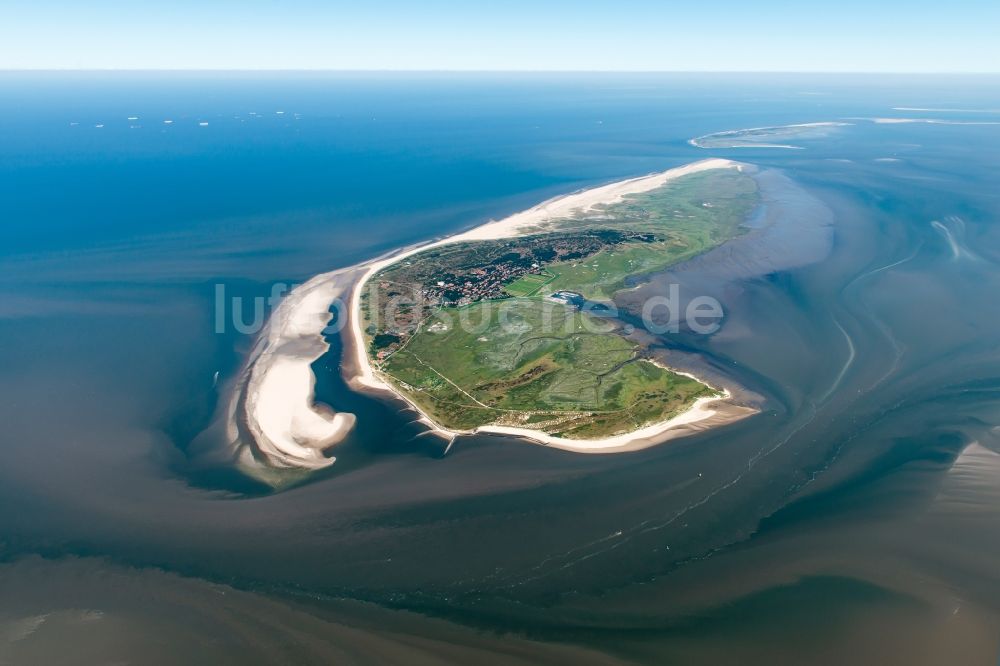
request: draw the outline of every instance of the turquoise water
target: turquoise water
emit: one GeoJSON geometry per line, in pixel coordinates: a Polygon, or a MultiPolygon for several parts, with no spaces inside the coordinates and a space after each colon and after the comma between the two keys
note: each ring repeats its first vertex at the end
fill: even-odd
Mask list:
{"type": "MultiPolygon", "coordinates": [[[[4,646],[16,663],[44,660],[71,644],[105,659],[138,659],[153,636],[172,636],[166,659],[321,661],[346,648],[365,655],[468,650],[454,660],[507,661],[516,653],[550,661],[680,663],[994,663],[1000,634],[996,477],[998,444],[997,377],[1000,125],[857,122],[795,150],[700,150],[686,140],[709,132],[801,122],[896,116],[967,122],[1000,121],[1000,96],[996,78],[772,77],[625,75],[80,75],[0,74],[0,443],[5,457],[0,472],[0,629],[46,613],[49,623],[4,646]],[[444,457],[395,406],[351,394],[338,379],[338,344],[316,365],[320,398],[360,415],[360,428],[333,469],[285,492],[268,493],[192,442],[209,422],[224,382],[236,373],[253,340],[228,326],[216,331],[216,288],[247,299],[396,247],[463,229],[581,187],[658,170],[710,156],[732,157],[779,171],[806,194],[782,193],[790,211],[770,268],[754,274],[708,258],[671,276],[719,296],[727,317],[718,335],[663,338],[655,346],[671,361],[739,383],[764,412],[735,426],[631,456],[576,456],[500,438],[466,438],[444,457]],[[832,219],[832,241],[819,261],[795,232],[822,214],[832,219]],[[81,633],[79,609],[105,613],[81,633]],[[203,627],[216,627],[221,643],[208,644],[203,627]],[[893,106],[971,110],[903,112],[893,106]],[[513,632],[507,646],[491,632],[513,632]]],[[[668,277],[641,288],[654,295],[668,277]]]]}

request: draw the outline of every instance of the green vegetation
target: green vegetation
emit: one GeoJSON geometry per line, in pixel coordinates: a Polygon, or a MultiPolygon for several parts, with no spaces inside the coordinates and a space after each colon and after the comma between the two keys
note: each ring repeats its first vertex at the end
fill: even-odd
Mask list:
{"type": "Polygon", "coordinates": [[[643,349],[620,334],[619,324],[545,298],[558,290],[577,292],[592,300],[609,300],[634,277],[654,273],[708,250],[741,233],[742,224],[759,201],[752,177],[733,169],[718,169],[685,176],[655,190],[556,224],[550,231],[520,238],[450,244],[411,257],[374,275],[361,304],[370,354],[383,376],[439,423],[451,429],[466,430],[489,424],[525,427],[568,438],[598,438],[632,431],[685,410],[694,399],[711,394],[711,388],[643,359],[643,349]]]}
{"type": "Polygon", "coordinates": [[[434,314],[406,344],[385,360],[382,369],[436,421],[463,430],[489,424],[526,426],[569,438],[595,438],[634,430],[650,422],[665,420],[698,397],[710,394],[712,390],[696,381],[673,373],[639,357],[639,346],[607,330],[610,324],[570,307],[542,300],[518,298],[500,302],[480,302],[461,309],[443,309],[434,314]]]}
{"type": "Polygon", "coordinates": [[[554,274],[547,270],[543,270],[539,273],[529,273],[506,285],[505,289],[508,294],[513,297],[524,297],[533,296],[537,294],[541,288],[547,285],[557,278],[559,274],[554,274]]]}
{"type": "Polygon", "coordinates": [[[690,174],[654,191],[627,197],[625,201],[601,209],[600,214],[566,223],[580,229],[612,227],[616,230],[655,234],[656,240],[651,243],[627,243],[606,249],[584,260],[553,263],[546,266],[547,271],[560,274],[548,287],[553,290],[564,289],[578,292],[594,300],[610,299],[615,292],[625,287],[629,277],[651,274],[702,253],[738,235],[745,219],[757,201],[756,183],[748,176],[730,168],[690,174]]]}

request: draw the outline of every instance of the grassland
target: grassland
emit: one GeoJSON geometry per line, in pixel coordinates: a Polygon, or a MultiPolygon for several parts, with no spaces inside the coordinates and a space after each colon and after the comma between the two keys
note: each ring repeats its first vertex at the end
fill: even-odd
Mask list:
{"type": "Polygon", "coordinates": [[[578,292],[594,300],[610,299],[615,292],[625,287],[627,278],[656,272],[704,252],[739,234],[741,226],[757,200],[756,184],[750,177],[732,170],[715,170],[690,175],[678,180],[667,187],[627,198],[624,202],[603,208],[595,214],[565,223],[564,228],[571,226],[578,229],[603,228],[652,233],[658,239],[651,243],[628,243],[605,249],[586,260],[548,264],[546,270],[559,276],[547,286],[553,290],[565,289],[578,292]]]}
{"type": "Polygon", "coordinates": [[[559,274],[550,272],[546,269],[539,273],[527,274],[506,285],[505,288],[509,295],[513,297],[528,297],[536,295],[541,289],[552,282],[559,277],[559,274]]]}
{"type": "Polygon", "coordinates": [[[557,290],[575,291],[593,300],[611,299],[632,277],[653,273],[708,250],[741,233],[742,224],[758,202],[756,184],[749,175],[733,169],[718,169],[684,176],[660,188],[555,224],[547,233],[512,239],[473,242],[441,247],[387,268],[372,278],[375,297],[361,302],[373,364],[382,376],[437,422],[449,429],[467,431],[486,425],[520,426],[571,439],[595,439],[633,431],[649,424],[666,420],[713,390],[700,382],[664,369],[643,357],[644,350],[621,335],[618,326],[565,304],[554,303],[544,298],[557,290]],[[389,321],[371,303],[394,303],[397,319],[389,321]]]}
{"type": "Polygon", "coordinates": [[[442,309],[429,319],[407,343],[383,362],[382,370],[436,421],[462,431],[489,424],[527,426],[568,438],[596,438],[634,430],[650,422],[665,420],[696,398],[711,393],[711,389],[688,377],[680,376],[639,357],[640,348],[624,338],[607,331],[608,323],[573,308],[536,298],[520,298],[497,302],[487,301],[456,309],[442,309]]]}

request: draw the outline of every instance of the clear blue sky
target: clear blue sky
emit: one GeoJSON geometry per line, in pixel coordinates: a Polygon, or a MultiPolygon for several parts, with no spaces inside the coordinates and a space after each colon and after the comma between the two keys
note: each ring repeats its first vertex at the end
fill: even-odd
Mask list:
{"type": "Polygon", "coordinates": [[[457,70],[872,71],[915,72],[1000,71],[1000,0],[904,1],[717,0],[521,1],[481,3],[444,0],[351,2],[308,0],[0,0],[0,69],[292,69],[457,70]]]}

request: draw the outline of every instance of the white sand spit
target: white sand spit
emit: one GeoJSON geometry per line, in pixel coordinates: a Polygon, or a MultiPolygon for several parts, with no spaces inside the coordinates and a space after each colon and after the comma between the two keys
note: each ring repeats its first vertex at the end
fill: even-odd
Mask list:
{"type": "Polygon", "coordinates": [[[259,340],[255,359],[249,369],[244,411],[247,427],[256,442],[258,450],[272,465],[280,467],[320,468],[332,464],[335,459],[324,456],[323,451],[343,440],[354,426],[355,416],[349,413],[335,413],[314,401],[315,377],[310,366],[330,348],[322,333],[331,320],[330,306],[346,289],[338,279],[344,272],[338,271],[317,276],[294,290],[277,306],[259,340]]]}

